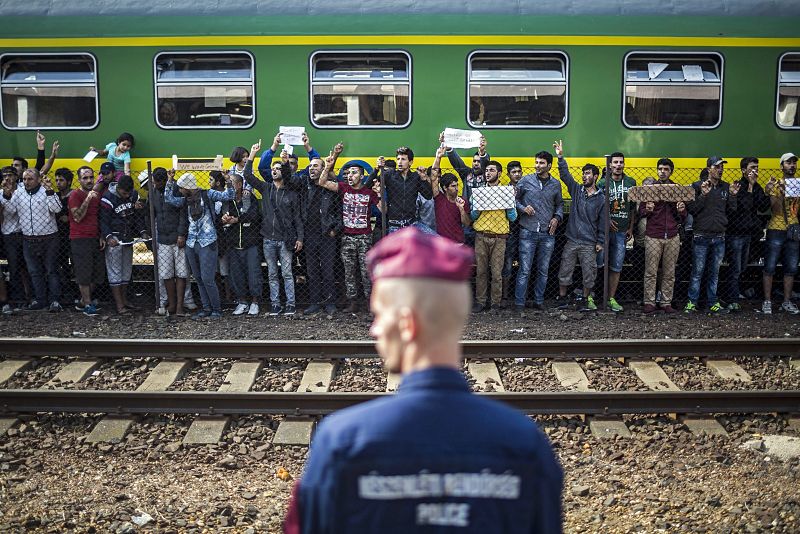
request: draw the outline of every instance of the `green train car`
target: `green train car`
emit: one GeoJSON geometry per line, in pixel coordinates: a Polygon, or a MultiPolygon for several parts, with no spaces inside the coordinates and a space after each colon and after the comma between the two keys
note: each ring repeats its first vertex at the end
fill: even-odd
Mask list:
{"type": "Polygon", "coordinates": [[[564,139],[570,157],[595,160],[616,149],[628,154],[628,166],[652,166],[657,157],[671,156],[681,168],[701,168],[711,153],[731,159],[751,154],[763,158],[762,167],[776,168],[779,154],[800,149],[800,3],[764,0],[673,1],[575,0],[560,4],[529,0],[456,3],[440,0],[396,2],[241,1],[222,8],[217,0],[162,2],[146,0],[128,5],[95,0],[77,3],[45,0],[0,3],[4,31],[0,41],[0,163],[7,165],[13,155],[33,156],[35,130],[61,142],[60,164],[77,167],[89,146],[103,146],[125,130],[136,136],[132,168],[143,169],[147,160],[166,165],[173,153],[187,158],[228,154],[234,145],[248,146],[261,137],[267,146],[280,126],[304,126],[316,148],[325,151],[339,140],[346,142],[346,156],[372,160],[402,144],[414,148],[421,163],[429,162],[444,127],[479,129],[488,139],[490,154],[500,160],[520,159],[528,167],[536,151],[550,148],[554,139],[564,139]]]}

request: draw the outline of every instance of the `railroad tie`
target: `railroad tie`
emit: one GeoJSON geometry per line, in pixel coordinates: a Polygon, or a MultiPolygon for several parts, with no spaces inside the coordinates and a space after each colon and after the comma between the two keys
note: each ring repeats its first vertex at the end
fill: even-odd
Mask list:
{"type": "MultiPolygon", "coordinates": [[[[13,377],[15,373],[23,371],[27,369],[31,366],[33,359],[22,358],[24,359],[11,359],[0,362],[0,385],[4,384],[13,377]]],[[[7,431],[17,424],[18,420],[16,417],[5,417],[0,419],[0,435],[4,435],[7,431]]]]}
{"type": "Polygon", "coordinates": [[[20,359],[11,359],[0,362],[0,385],[4,384],[13,377],[15,373],[23,371],[30,367],[33,360],[26,358],[20,359]]]}
{"type": "MultiPolygon", "coordinates": [[[[200,416],[193,421],[183,440],[183,444],[209,444],[218,443],[230,422],[230,416],[200,416]]],[[[263,366],[263,361],[240,361],[234,363],[231,367],[218,391],[232,393],[242,393],[250,390],[263,366]]]]}
{"type": "MultiPolygon", "coordinates": [[[[316,419],[311,417],[286,417],[279,425],[273,438],[273,445],[295,445],[306,446],[310,444],[316,419]]],[[[307,364],[297,392],[328,392],[336,370],[336,362],[313,360],[307,364]]]]}
{"type": "MultiPolygon", "coordinates": [[[[658,391],[680,391],[680,389],[667,375],[657,362],[646,360],[631,361],[627,364],[637,375],[651,390],[658,391]]],[[[712,416],[684,416],[681,421],[696,436],[705,435],[728,436],[728,434],[722,425],[712,416]]]]}
{"type": "Polygon", "coordinates": [[[733,361],[729,360],[716,360],[710,359],[706,361],[706,366],[715,374],[720,378],[727,380],[745,382],[750,382],[753,380],[748,373],[743,368],[733,361]]]}
{"type": "Polygon", "coordinates": [[[468,362],[468,369],[471,376],[475,379],[476,383],[480,388],[479,391],[489,391],[504,392],[505,390],[496,364],[494,360],[476,360],[470,359],[468,362]]]}
{"type": "MultiPolygon", "coordinates": [[[[143,383],[138,387],[136,391],[162,391],[166,390],[187,371],[192,364],[191,360],[166,360],[160,362],[149,374],[143,383]]],[[[115,443],[121,441],[130,428],[134,420],[131,416],[124,416],[106,415],[93,429],[86,439],[86,443],[110,442],[115,443]]]]}
{"type": "Polygon", "coordinates": [[[42,387],[46,388],[62,388],[66,384],[74,384],[82,381],[90,375],[101,363],[101,360],[78,360],[70,363],[64,367],[49,381],[42,387]]]}
{"type": "Polygon", "coordinates": [[[395,392],[398,388],[402,379],[402,374],[400,373],[389,372],[387,375],[387,381],[386,392],[395,392]]]}

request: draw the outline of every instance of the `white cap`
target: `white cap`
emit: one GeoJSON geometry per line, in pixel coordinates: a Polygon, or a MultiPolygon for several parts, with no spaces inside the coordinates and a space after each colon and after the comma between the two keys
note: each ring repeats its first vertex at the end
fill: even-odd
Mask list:
{"type": "Polygon", "coordinates": [[[181,176],[177,181],[178,187],[183,188],[188,190],[192,190],[199,189],[196,177],[193,173],[186,173],[181,176]]]}
{"type": "Polygon", "coordinates": [[[796,160],[799,158],[794,154],[790,152],[782,155],[780,159],[780,164],[782,164],[786,161],[793,158],[796,160]]]}

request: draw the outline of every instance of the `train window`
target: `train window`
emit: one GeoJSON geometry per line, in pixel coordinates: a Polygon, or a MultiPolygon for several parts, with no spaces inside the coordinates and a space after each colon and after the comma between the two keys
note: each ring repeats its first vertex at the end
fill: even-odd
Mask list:
{"type": "Polygon", "coordinates": [[[800,53],[787,53],[782,56],[779,63],[779,77],[776,116],[776,120],[779,127],[784,128],[800,128],[800,114],[798,111],[798,103],[800,100],[800,53]]]}
{"type": "Polygon", "coordinates": [[[714,53],[694,53],[688,52],[676,53],[632,52],[625,57],[625,75],[623,110],[623,123],[630,128],[714,128],[720,124],[722,113],[722,94],[723,62],[721,55],[714,53]]]}
{"type": "Polygon", "coordinates": [[[59,54],[5,54],[0,57],[0,90],[2,97],[0,106],[3,126],[8,129],[93,129],[98,123],[97,68],[95,59],[91,54],[73,53],[59,54]]]}
{"type": "Polygon", "coordinates": [[[568,59],[565,53],[534,51],[525,52],[481,51],[472,53],[468,59],[468,91],[467,114],[470,125],[476,127],[518,127],[555,128],[562,127],[567,121],[568,59]]]}
{"type": "Polygon", "coordinates": [[[311,108],[311,123],[320,128],[387,128],[408,126],[411,119],[411,59],[407,53],[400,51],[338,51],[314,53],[310,58],[311,108]]]}
{"type": "Polygon", "coordinates": [[[254,82],[254,59],[248,52],[193,52],[167,52],[158,54],[154,61],[156,120],[159,127],[171,129],[249,128],[255,121],[254,82]]]}

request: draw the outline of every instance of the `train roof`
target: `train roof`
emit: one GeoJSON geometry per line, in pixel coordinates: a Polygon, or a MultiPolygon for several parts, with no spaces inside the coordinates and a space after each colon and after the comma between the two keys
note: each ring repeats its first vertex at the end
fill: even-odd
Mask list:
{"type": "Polygon", "coordinates": [[[297,16],[410,14],[415,15],[493,15],[516,16],[559,15],[631,16],[768,17],[800,17],[800,0],[663,0],[563,0],[559,2],[544,0],[503,0],[460,2],[449,0],[397,0],[390,2],[382,0],[295,0],[290,2],[275,0],[239,0],[235,2],[220,0],[140,0],[133,2],[124,2],[104,0],[0,0],[0,16],[33,16],[82,17],[102,15],[115,16],[168,16],[227,15],[266,16],[284,15],[297,16]]]}

